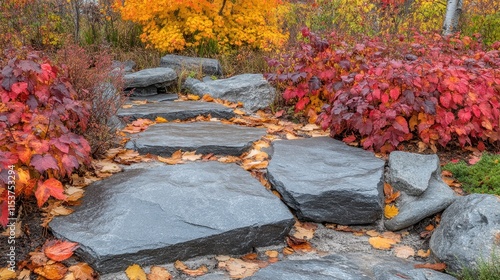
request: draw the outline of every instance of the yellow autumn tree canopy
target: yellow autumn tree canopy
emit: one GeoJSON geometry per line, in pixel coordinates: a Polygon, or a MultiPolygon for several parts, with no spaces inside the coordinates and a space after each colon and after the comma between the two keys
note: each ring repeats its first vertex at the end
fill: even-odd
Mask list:
{"type": "Polygon", "coordinates": [[[231,48],[245,45],[255,48],[269,50],[284,43],[288,37],[281,29],[281,14],[283,4],[281,0],[147,0],[127,0],[123,2],[118,0],[115,7],[121,14],[122,18],[142,25],[143,29],[141,39],[149,45],[161,51],[168,52],[178,51],[187,48],[195,48],[209,44],[216,44],[217,49],[224,51],[231,48]]]}

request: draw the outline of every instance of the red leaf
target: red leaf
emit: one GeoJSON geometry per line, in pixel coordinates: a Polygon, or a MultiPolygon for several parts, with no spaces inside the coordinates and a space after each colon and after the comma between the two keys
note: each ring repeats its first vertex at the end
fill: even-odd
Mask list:
{"type": "Polygon", "coordinates": [[[305,97],[301,99],[296,103],[296,110],[303,110],[305,107],[309,102],[310,101],[308,97],[305,97]]]}
{"type": "Polygon", "coordinates": [[[445,109],[449,109],[450,108],[450,104],[452,99],[450,92],[446,91],[447,92],[442,93],[439,99],[441,104],[445,109]]]}
{"type": "Polygon", "coordinates": [[[79,167],[79,163],[77,159],[74,156],[65,154],[62,157],[62,163],[67,175],[70,176],[73,170],[78,168],[79,167]]]}
{"type": "Polygon", "coordinates": [[[38,182],[38,186],[35,192],[35,195],[37,199],[38,205],[40,207],[46,202],[49,197],[50,196],[62,200],[66,199],[66,197],[63,192],[64,192],[63,186],[61,182],[53,178],[51,178],[41,183],[41,181],[38,182]]]}
{"type": "Polygon", "coordinates": [[[406,134],[410,133],[409,132],[409,129],[408,124],[405,118],[401,116],[397,116],[395,119],[395,122],[393,123],[393,127],[397,130],[402,132],[406,134]]]}
{"type": "Polygon", "coordinates": [[[400,89],[397,87],[390,89],[390,96],[393,100],[397,100],[400,95],[400,89]]]}
{"type": "Polygon", "coordinates": [[[73,251],[75,251],[78,247],[78,243],[75,243],[66,241],[54,240],[49,240],[51,241],[47,241],[44,245],[44,252],[46,256],[52,260],[57,261],[63,261],[67,259],[73,255],[73,251]]]}
{"type": "Polygon", "coordinates": [[[52,155],[48,154],[42,155],[37,155],[39,154],[35,155],[31,158],[31,164],[37,171],[42,172],[46,171],[46,170],[51,168],[54,169],[58,169],[57,161],[56,161],[52,155]]]}

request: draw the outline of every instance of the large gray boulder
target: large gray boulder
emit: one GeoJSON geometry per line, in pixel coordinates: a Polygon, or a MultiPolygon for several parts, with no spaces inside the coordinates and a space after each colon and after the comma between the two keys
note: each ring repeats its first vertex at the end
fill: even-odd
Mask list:
{"type": "Polygon", "coordinates": [[[160,63],[160,67],[166,67],[171,68],[179,72],[182,71],[195,72],[197,73],[201,71],[202,74],[211,76],[215,76],[219,77],[223,75],[222,68],[218,60],[216,59],[194,57],[190,57],[177,55],[167,55],[162,57],[160,63]]]}
{"type": "Polygon", "coordinates": [[[372,223],[381,217],[383,202],[382,180],[384,165],[384,161],[375,157],[373,153],[349,146],[341,142],[328,137],[318,137],[301,140],[287,140],[274,142],[272,158],[268,167],[268,176],[271,184],[282,196],[286,204],[295,211],[298,218],[302,220],[336,223],[347,225],[372,223]]]}
{"type": "Polygon", "coordinates": [[[434,232],[430,241],[430,248],[433,254],[448,265],[448,269],[453,272],[459,272],[463,267],[476,268],[480,261],[491,261],[492,253],[500,254],[500,199],[498,196],[482,194],[472,194],[467,196],[458,198],[454,203],[445,210],[441,217],[441,223],[434,232]]]}
{"type": "Polygon", "coordinates": [[[145,69],[140,71],[124,75],[123,77],[124,83],[124,88],[127,90],[133,90],[131,95],[140,96],[145,96],[154,95],[158,93],[166,93],[166,87],[173,84],[177,80],[177,76],[176,72],[172,69],[168,68],[159,67],[157,68],[145,69]]]}
{"type": "Polygon", "coordinates": [[[400,213],[391,219],[386,219],[384,223],[386,228],[393,231],[402,229],[410,226],[420,221],[425,218],[442,211],[452,203],[456,198],[454,192],[442,181],[438,158],[437,155],[423,155],[397,151],[390,154],[387,179],[394,189],[401,192],[400,197],[395,201],[400,213]]]}
{"type": "Polygon", "coordinates": [[[217,162],[200,162],[180,165],[153,165],[148,168],[131,169],[94,183],[86,188],[86,194],[81,203],[70,216],[56,217],[50,224],[52,231],[57,238],[78,242],[80,246],[76,253],[84,260],[101,273],[110,273],[124,270],[130,265],[135,263],[143,266],[189,259],[196,256],[219,254],[245,254],[251,252],[253,248],[281,244],[294,223],[293,216],[277,197],[267,190],[246,171],[234,164],[224,164],[217,162]]]}
{"type": "Polygon", "coordinates": [[[210,116],[214,118],[229,119],[235,116],[233,109],[224,106],[220,104],[208,102],[185,101],[181,102],[170,102],[148,103],[143,105],[139,105],[128,108],[120,109],[117,114],[117,116],[128,121],[144,118],[153,120],[157,117],[162,117],[170,121],[178,119],[183,120],[194,118],[201,115],[204,116],[210,116]]]}
{"type": "Polygon", "coordinates": [[[223,124],[219,122],[196,122],[192,123],[163,123],[148,127],[146,131],[131,136],[131,140],[126,144],[125,148],[136,150],[143,154],[149,153],[164,156],[171,156],[176,150],[189,151],[196,151],[200,154],[206,154],[213,153],[219,155],[230,155],[239,156],[246,151],[252,146],[253,142],[258,140],[266,134],[266,129],[240,126],[236,125],[223,124]]]}
{"type": "Polygon", "coordinates": [[[208,94],[215,98],[226,100],[233,102],[242,102],[246,110],[253,112],[267,107],[274,102],[276,95],[276,91],[261,74],[242,74],[227,79],[223,79],[203,82],[195,79],[189,78],[185,82],[184,86],[187,90],[196,95],[201,96],[208,94]]]}
{"type": "Polygon", "coordinates": [[[392,260],[379,263],[373,267],[374,279],[377,280],[440,280],[456,280],[456,278],[448,274],[443,273],[433,270],[429,269],[415,268],[413,263],[405,262],[398,260],[392,260]]]}

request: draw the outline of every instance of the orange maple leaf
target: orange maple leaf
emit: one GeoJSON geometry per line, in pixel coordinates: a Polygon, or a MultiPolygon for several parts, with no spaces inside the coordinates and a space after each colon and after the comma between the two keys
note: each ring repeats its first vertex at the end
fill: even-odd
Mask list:
{"type": "Polygon", "coordinates": [[[63,192],[64,192],[63,186],[61,182],[60,181],[53,178],[49,178],[43,182],[39,181],[38,186],[35,192],[35,195],[37,199],[38,206],[40,207],[46,202],[50,195],[51,196],[60,200],[64,200],[67,198],[66,197],[63,192]]]}
{"type": "Polygon", "coordinates": [[[73,255],[73,251],[77,249],[78,247],[78,243],[71,242],[67,241],[55,240],[49,240],[44,244],[44,248],[43,250],[45,255],[49,258],[55,261],[63,261],[67,259],[73,255]]]}

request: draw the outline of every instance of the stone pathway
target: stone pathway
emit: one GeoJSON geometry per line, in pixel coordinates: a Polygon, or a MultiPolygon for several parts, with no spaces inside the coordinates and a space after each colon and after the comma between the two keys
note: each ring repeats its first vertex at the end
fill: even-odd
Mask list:
{"type": "MultiPolygon", "coordinates": [[[[229,279],[230,275],[217,267],[214,255],[242,255],[256,251],[261,257],[267,248],[280,250],[280,261],[260,270],[248,279],[440,279],[447,280],[455,277],[427,269],[414,269],[413,265],[418,258],[406,261],[394,257],[390,251],[374,250],[368,243],[368,237],[329,229],[320,223],[353,225],[350,231],[355,231],[357,224],[382,232],[387,228],[397,230],[413,225],[441,211],[451,204],[454,208],[456,198],[440,179],[439,162],[434,158],[394,153],[389,157],[389,166],[369,152],[351,147],[328,137],[275,141],[267,151],[270,158],[269,166],[264,170],[275,194],[266,188],[248,172],[236,164],[205,161],[176,165],[167,165],[157,162],[135,164],[125,168],[124,172],[94,183],[86,188],[86,195],[73,214],[56,218],[49,224],[56,237],[80,243],[77,254],[101,273],[101,279],[127,279],[123,272],[131,264],[138,264],[143,267],[165,264],[177,279],[194,279],[173,271],[172,262],[176,260],[208,264],[211,272],[195,279],[216,280],[229,279]],[[285,237],[290,234],[296,219],[318,223],[315,237],[309,241],[317,249],[316,253],[290,256],[283,253],[285,237]],[[401,210],[403,219],[383,219],[384,199],[384,176],[402,195],[393,201],[401,210]]],[[[162,117],[168,120],[187,120],[200,116],[211,116],[211,121],[162,123],[151,126],[143,132],[131,136],[126,146],[143,154],[148,153],[167,157],[178,150],[225,156],[240,156],[267,133],[265,129],[241,126],[220,121],[235,117],[234,110],[219,104],[197,101],[174,101],[172,95],[160,93],[145,97],[132,97],[140,100],[149,99],[148,103],[120,110],[117,116],[127,121],[143,118],[154,119],[162,117]]],[[[494,212],[486,223],[472,216],[471,225],[482,223],[482,228],[491,232],[500,231],[500,226],[494,220],[500,213],[494,212]]],[[[431,242],[443,259],[450,255],[442,245],[449,241],[442,234],[431,242]]],[[[196,94],[203,95],[211,88],[234,83],[233,79],[199,86],[196,94]]],[[[244,90],[263,90],[261,77],[257,77],[256,86],[245,84],[242,95],[258,96],[244,90]]],[[[147,89],[164,87],[166,81],[154,78],[151,85],[143,81],[140,86],[147,89]]],[[[202,60],[210,73],[220,74],[218,62],[202,60]]],[[[485,233],[480,241],[484,248],[495,247],[489,233],[485,233]]],[[[251,100],[250,112],[270,100],[267,94],[262,101],[251,100]]],[[[171,77],[171,72],[155,67],[153,75],[171,77]]],[[[182,58],[168,57],[161,62],[182,65],[182,58]]],[[[417,236],[409,236],[412,245],[425,243],[417,236]]],[[[442,222],[449,227],[459,227],[458,221],[442,222]]],[[[489,196],[476,201],[487,201],[495,207],[495,201],[489,196]]],[[[193,86],[202,82],[187,81],[193,86]]],[[[473,205],[466,208],[473,213],[473,205]]],[[[135,75],[146,81],[144,75],[135,75]]],[[[469,262],[476,260],[464,257],[469,262]]],[[[232,96],[235,101],[241,98],[232,96]]]]}

